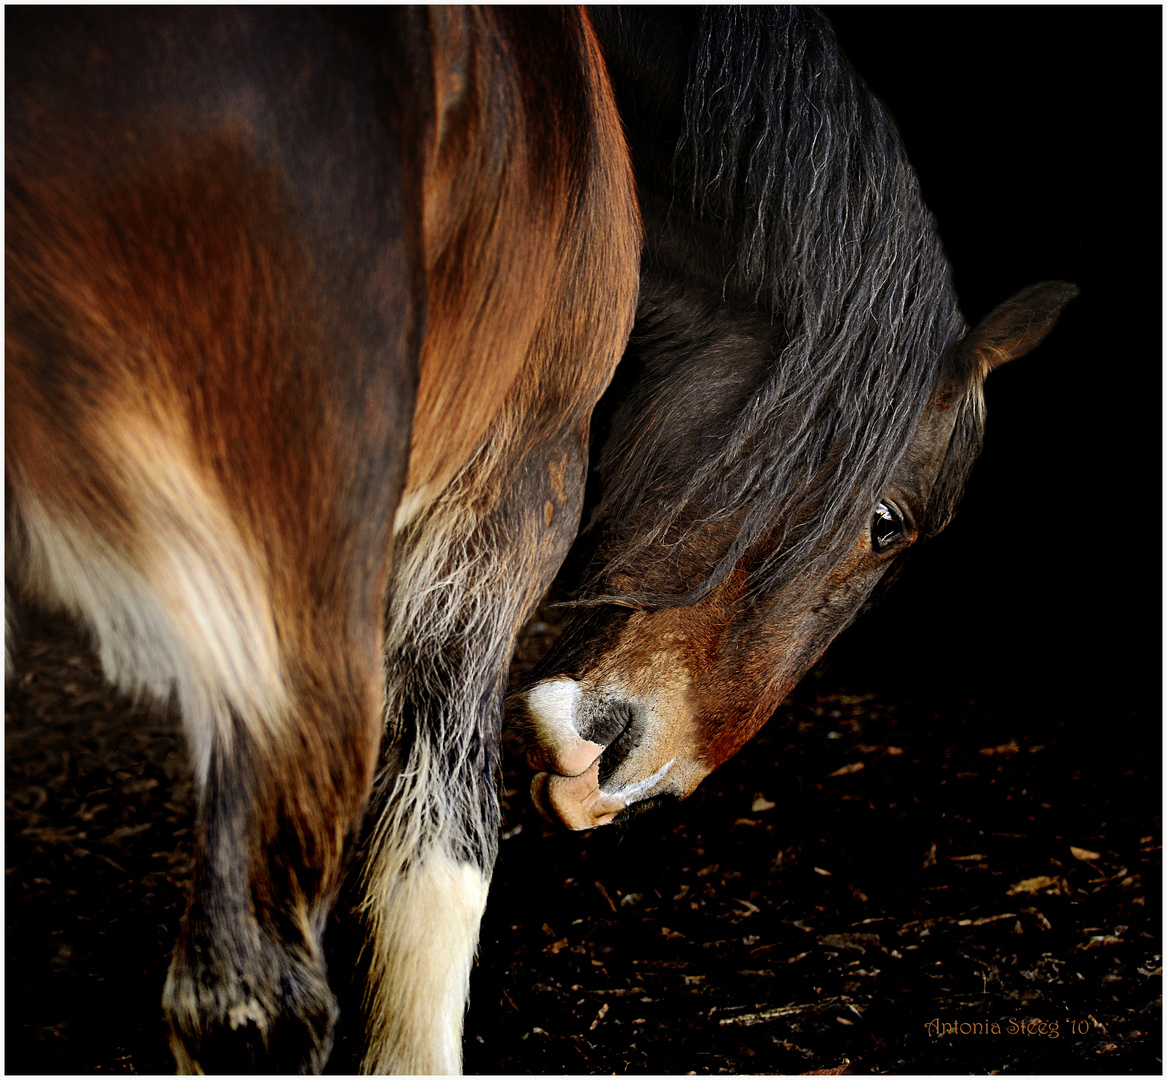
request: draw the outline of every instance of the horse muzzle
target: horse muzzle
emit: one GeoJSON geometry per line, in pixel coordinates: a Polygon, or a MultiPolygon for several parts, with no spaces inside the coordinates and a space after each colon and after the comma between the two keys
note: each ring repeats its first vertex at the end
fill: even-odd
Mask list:
{"type": "Polygon", "coordinates": [[[544,817],[576,831],[611,823],[619,813],[642,801],[667,795],[683,797],[697,784],[682,782],[693,770],[663,736],[653,702],[634,700],[612,687],[589,688],[573,679],[561,677],[541,681],[512,698],[512,713],[524,739],[528,763],[537,772],[531,783],[532,800],[544,817]]]}

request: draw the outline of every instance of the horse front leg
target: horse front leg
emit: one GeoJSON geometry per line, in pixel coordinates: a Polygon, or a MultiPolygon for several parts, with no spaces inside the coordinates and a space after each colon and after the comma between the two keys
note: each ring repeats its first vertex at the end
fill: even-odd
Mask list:
{"type": "Polygon", "coordinates": [[[471,970],[497,846],[498,799],[491,781],[496,753],[474,734],[464,732],[454,743],[431,731],[419,734],[399,767],[387,776],[369,857],[364,866],[362,916],[368,939],[364,1048],[361,1071],[367,1074],[460,1074],[462,1030],[471,970]]]}
{"type": "Polygon", "coordinates": [[[472,467],[435,507],[398,539],[385,626],[385,729],[382,771],[361,856],[357,906],[364,939],[362,1069],[365,1073],[455,1073],[461,1070],[461,1035],[472,961],[498,843],[499,812],[498,787],[503,696],[516,636],[561,563],[577,525],[583,483],[584,425],[571,423],[516,458],[523,466],[503,476],[472,467]],[[493,493],[494,505],[483,515],[484,491],[493,493]]]}

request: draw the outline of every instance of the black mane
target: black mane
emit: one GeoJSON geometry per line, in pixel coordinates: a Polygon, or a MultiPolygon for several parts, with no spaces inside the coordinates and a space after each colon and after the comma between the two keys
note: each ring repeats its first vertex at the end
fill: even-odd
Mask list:
{"type": "MultiPolygon", "coordinates": [[[[625,12],[600,16],[601,38],[624,55],[608,55],[633,145],[647,228],[640,312],[625,359],[639,383],[621,406],[599,463],[603,493],[589,527],[604,537],[585,584],[584,602],[618,601],[648,606],[692,604],[721,582],[748,551],[755,592],[770,592],[805,572],[807,585],[821,577],[861,531],[908,443],[930,396],[946,375],[945,358],[967,329],[957,305],[946,258],[893,122],[843,57],[827,19],[806,8],[712,7],[702,11],[691,46],[683,102],[676,103],[671,169],[657,168],[637,141],[646,124],[626,88],[637,80],[626,71],[647,50],[634,47],[637,27],[653,29],[652,18],[625,12]],[[740,350],[736,381],[717,357],[708,393],[729,395],[700,409],[662,404],[659,394],[685,397],[676,380],[702,383],[717,334],[682,331],[695,297],[759,315],[770,326],[764,341],[740,350]],[[619,574],[643,582],[648,551],[666,545],[672,566],[685,567],[684,548],[717,525],[723,538],[712,562],[666,586],[638,590],[612,584],[619,574]]],[[[979,402],[969,401],[934,503],[945,520],[963,482],[965,453],[980,440],[979,402]]],[[[670,111],[654,102],[653,124],[670,111]]]]}

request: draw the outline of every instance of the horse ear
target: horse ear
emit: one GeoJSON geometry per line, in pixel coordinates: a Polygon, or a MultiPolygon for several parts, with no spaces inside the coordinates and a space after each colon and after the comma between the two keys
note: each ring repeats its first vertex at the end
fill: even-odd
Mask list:
{"type": "Polygon", "coordinates": [[[1053,327],[1064,306],[1079,293],[1077,286],[1068,282],[1053,281],[1031,285],[994,309],[967,335],[961,345],[961,350],[984,375],[1008,361],[1028,353],[1040,343],[1053,327]]]}

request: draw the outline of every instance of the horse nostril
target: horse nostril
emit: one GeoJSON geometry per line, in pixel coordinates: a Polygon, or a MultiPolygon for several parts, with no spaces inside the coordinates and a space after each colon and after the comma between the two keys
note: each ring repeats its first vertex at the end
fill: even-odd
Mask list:
{"type": "Polygon", "coordinates": [[[645,732],[646,720],[644,710],[624,700],[605,711],[609,721],[605,728],[614,736],[599,759],[598,783],[602,789],[639,744],[645,732]]]}
{"type": "Polygon", "coordinates": [[[629,725],[636,710],[632,703],[609,693],[594,694],[577,712],[574,722],[581,738],[608,748],[616,741],[629,725]]]}

